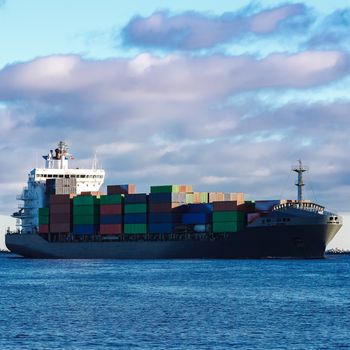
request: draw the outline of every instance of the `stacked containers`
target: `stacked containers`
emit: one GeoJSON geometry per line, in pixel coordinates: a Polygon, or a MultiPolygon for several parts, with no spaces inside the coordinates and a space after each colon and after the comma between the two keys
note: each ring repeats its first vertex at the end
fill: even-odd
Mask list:
{"type": "Polygon", "coordinates": [[[245,224],[245,213],[238,210],[238,206],[237,201],[218,201],[213,203],[213,233],[231,233],[236,232],[244,228],[245,224]]]}
{"type": "Polygon", "coordinates": [[[44,234],[48,233],[49,231],[49,224],[50,212],[49,208],[45,207],[46,208],[39,208],[38,212],[39,226],[39,233],[44,234]]]}
{"type": "Polygon", "coordinates": [[[147,195],[143,193],[139,194],[126,194],[124,198],[124,204],[125,202],[124,209],[124,234],[147,234],[147,195]]]}
{"type": "Polygon", "coordinates": [[[95,196],[86,195],[88,196],[78,196],[73,199],[73,231],[75,235],[91,235],[96,234],[98,230],[99,218],[99,203],[100,199],[95,196]]]}
{"type": "Polygon", "coordinates": [[[123,214],[122,210],[123,206],[123,196],[120,194],[112,194],[108,195],[102,195],[100,198],[100,235],[117,235],[122,233],[123,214]]]}
{"type": "Polygon", "coordinates": [[[151,192],[149,196],[149,234],[171,234],[174,230],[174,226],[181,224],[181,215],[174,212],[174,209],[186,203],[187,191],[192,191],[192,186],[188,185],[167,185],[163,186],[151,186],[151,192]]]}
{"type": "Polygon", "coordinates": [[[71,226],[72,204],[72,199],[74,195],[66,194],[58,194],[50,196],[50,232],[55,233],[67,233],[71,232],[71,226]]]}
{"type": "Polygon", "coordinates": [[[136,192],[136,186],[133,184],[127,184],[123,185],[108,185],[107,188],[107,193],[108,195],[119,194],[135,194],[136,192]]]}
{"type": "Polygon", "coordinates": [[[197,232],[205,232],[207,225],[212,223],[213,204],[190,204],[186,206],[186,212],[182,216],[182,223],[186,225],[193,225],[194,231],[197,232]]]}

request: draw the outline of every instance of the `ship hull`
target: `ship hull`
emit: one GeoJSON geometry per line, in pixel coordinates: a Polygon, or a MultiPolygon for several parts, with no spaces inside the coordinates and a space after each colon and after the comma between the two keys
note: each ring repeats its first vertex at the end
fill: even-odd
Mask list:
{"type": "Polygon", "coordinates": [[[36,234],[6,234],[6,245],[10,251],[27,258],[85,259],[203,259],[268,258],[323,258],[327,245],[339,230],[341,225],[319,225],[261,227],[247,228],[237,233],[231,234],[225,239],[170,240],[146,241],[142,240],[132,241],[78,242],[48,242],[36,234]]]}

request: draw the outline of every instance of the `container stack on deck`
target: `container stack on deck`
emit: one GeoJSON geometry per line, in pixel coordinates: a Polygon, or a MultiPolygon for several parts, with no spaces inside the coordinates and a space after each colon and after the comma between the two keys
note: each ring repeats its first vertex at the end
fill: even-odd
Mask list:
{"type": "Polygon", "coordinates": [[[147,219],[148,201],[147,194],[143,193],[138,194],[126,194],[124,198],[124,234],[147,234],[147,219]]]}
{"type": "Polygon", "coordinates": [[[123,231],[123,201],[124,199],[122,194],[109,194],[107,195],[102,195],[100,198],[100,233],[102,236],[107,235],[120,235],[123,231]]]}
{"type": "Polygon", "coordinates": [[[157,239],[174,234],[171,239],[177,239],[177,234],[188,234],[210,233],[217,234],[238,232],[244,228],[247,223],[251,224],[271,210],[274,205],[282,203],[275,200],[245,201],[243,193],[201,192],[193,192],[192,186],[186,185],[173,185],[151,186],[149,194],[136,192],[135,184],[107,186],[107,195],[103,195],[99,192],[87,192],[77,196],[73,194],[51,194],[49,202],[49,208],[40,208],[39,213],[39,234],[55,233],[68,235],[72,233],[77,237],[99,235],[103,238],[122,236],[126,238],[139,235],[153,239],[157,239]]]}
{"type": "Polygon", "coordinates": [[[55,194],[50,196],[50,232],[55,233],[67,233],[71,232],[72,212],[72,196],[75,195],[65,194],[55,194]]]}
{"type": "Polygon", "coordinates": [[[165,186],[151,186],[149,197],[149,234],[171,234],[174,230],[174,226],[181,224],[181,217],[174,209],[183,205],[186,203],[186,191],[192,191],[192,187],[187,185],[169,185],[165,186]]]}
{"type": "Polygon", "coordinates": [[[39,208],[38,214],[39,216],[39,233],[42,234],[47,234],[49,231],[49,227],[50,209],[47,207],[43,207],[45,208],[39,208]]]}
{"type": "Polygon", "coordinates": [[[76,235],[93,235],[98,232],[99,220],[99,208],[100,200],[97,196],[89,195],[81,195],[73,198],[73,233],[76,235]]]}

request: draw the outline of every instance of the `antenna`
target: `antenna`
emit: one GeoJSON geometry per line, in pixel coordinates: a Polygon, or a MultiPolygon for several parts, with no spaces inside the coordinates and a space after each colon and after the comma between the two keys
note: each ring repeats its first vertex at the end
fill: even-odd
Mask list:
{"type": "Polygon", "coordinates": [[[303,165],[301,160],[298,160],[298,165],[295,166],[291,169],[294,171],[298,173],[298,179],[296,183],[295,184],[298,188],[298,202],[301,204],[303,200],[303,186],[305,185],[303,181],[303,172],[310,170],[307,167],[303,165]]]}
{"type": "Polygon", "coordinates": [[[92,169],[95,170],[97,169],[97,155],[95,152],[92,165],[92,169]]]}

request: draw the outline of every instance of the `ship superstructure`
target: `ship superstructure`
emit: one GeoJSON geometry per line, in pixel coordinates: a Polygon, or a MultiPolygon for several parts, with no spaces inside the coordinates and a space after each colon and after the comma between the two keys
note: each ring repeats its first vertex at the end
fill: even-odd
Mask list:
{"type": "Polygon", "coordinates": [[[17,225],[22,233],[30,233],[38,230],[38,209],[48,205],[48,187],[50,183],[60,187],[56,193],[66,194],[79,194],[86,191],[98,191],[104,182],[105,174],[105,170],[96,168],[96,161],[94,161],[91,169],[75,168],[70,168],[69,163],[73,158],[69,151],[68,145],[64,142],[60,141],[56,149],[48,152],[43,158],[45,162],[43,168],[34,168],[28,175],[27,185],[17,197],[18,200],[23,201],[19,206],[19,210],[12,215],[17,221],[17,225]]]}

